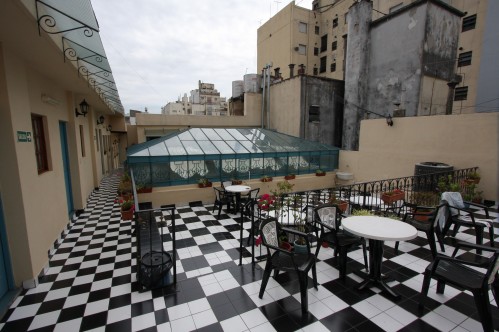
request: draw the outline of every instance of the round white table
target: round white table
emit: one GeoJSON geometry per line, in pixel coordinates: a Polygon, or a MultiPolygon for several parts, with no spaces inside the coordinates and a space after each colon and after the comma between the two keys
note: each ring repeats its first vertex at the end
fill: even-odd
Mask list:
{"type": "Polygon", "coordinates": [[[369,239],[369,273],[367,278],[357,289],[362,290],[372,284],[381,288],[396,298],[400,297],[382,279],[381,266],[382,268],[383,247],[384,241],[401,241],[413,239],[417,236],[417,229],[411,225],[400,221],[388,218],[376,216],[352,216],[342,220],[342,225],[343,229],[355,235],[369,239]]]}

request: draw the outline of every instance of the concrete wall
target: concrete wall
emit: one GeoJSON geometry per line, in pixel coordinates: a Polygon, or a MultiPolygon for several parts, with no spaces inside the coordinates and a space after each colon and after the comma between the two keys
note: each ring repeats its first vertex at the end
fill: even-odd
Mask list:
{"type": "Polygon", "coordinates": [[[483,114],[444,115],[440,116],[395,118],[393,127],[387,126],[384,119],[364,120],[361,124],[360,144],[358,152],[350,151],[340,151],[339,170],[353,173],[355,182],[401,177],[414,175],[415,164],[422,162],[442,162],[453,166],[457,169],[478,166],[482,179],[478,186],[479,190],[483,190],[485,199],[498,200],[499,196],[498,187],[499,180],[498,176],[499,164],[498,158],[499,144],[499,113],[481,113],[483,114]]]}

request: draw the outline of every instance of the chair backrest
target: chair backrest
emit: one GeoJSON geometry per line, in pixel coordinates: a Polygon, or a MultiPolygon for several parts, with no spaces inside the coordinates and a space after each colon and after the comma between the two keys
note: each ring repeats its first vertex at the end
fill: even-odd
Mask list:
{"type": "Polygon", "coordinates": [[[223,188],[225,188],[232,185],[232,181],[225,181],[221,182],[222,189],[223,188]]]}
{"type": "MultiPolygon", "coordinates": [[[[277,219],[273,218],[267,218],[262,221],[260,225],[260,233],[262,240],[263,246],[264,244],[267,248],[270,244],[270,246],[279,247],[279,235],[278,224],[277,219]]],[[[271,255],[274,250],[268,247],[271,255]]]]}
{"type": "Polygon", "coordinates": [[[341,215],[339,214],[340,208],[335,204],[324,204],[315,208],[316,216],[318,218],[317,222],[328,228],[332,230],[336,230],[339,226],[341,215]]]}
{"type": "Polygon", "coordinates": [[[496,277],[496,275],[499,271],[499,252],[496,251],[492,259],[495,259],[495,263],[492,267],[490,271],[488,271],[486,272],[491,274],[489,274],[488,283],[489,285],[493,283],[496,277]]]}
{"type": "Polygon", "coordinates": [[[257,199],[258,197],[259,192],[260,188],[255,188],[257,189],[252,189],[249,194],[250,198],[253,199],[257,199]]]}
{"type": "Polygon", "coordinates": [[[225,191],[221,188],[217,187],[213,187],[214,191],[215,191],[216,199],[217,200],[219,201],[225,198],[225,191]]]}

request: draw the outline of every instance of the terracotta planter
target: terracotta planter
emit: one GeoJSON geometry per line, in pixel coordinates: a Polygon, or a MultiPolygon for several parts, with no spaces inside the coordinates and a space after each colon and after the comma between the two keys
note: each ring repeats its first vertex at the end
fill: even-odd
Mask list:
{"type": "Polygon", "coordinates": [[[137,193],[139,194],[144,193],[150,193],[152,192],[152,188],[140,188],[142,189],[137,189],[137,193]]]}
{"type": "Polygon", "coordinates": [[[242,184],[242,180],[232,180],[232,185],[241,185],[242,184]]]}
{"type": "Polygon", "coordinates": [[[212,183],[210,182],[206,183],[200,183],[198,184],[199,188],[203,188],[212,187],[212,183]]]}
{"type": "Polygon", "coordinates": [[[433,212],[434,211],[428,210],[430,211],[421,210],[416,211],[418,212],[413,212],[418,214],[419,215],[414,215],[414,219],[418,221],[428,221],[430,216],[433,212]]]}
{"type": "Polygon", "coordinates": [[[286,180],[290,180],[295,179],[295,175],[287,175],[283,178],[286,180]]]}
{"type": "Polygon", "coordinates": [[[340,201],[338,205],[341,211],[344,212],[347,210],[348,206],[348,202],[346,201],[340,201]]]}
{"type": "Polygon", "coordinates": [[[324,172],[320,173],[316,173],[316,176],[324,176],[327,174],[324,172]]]}
{"type": "Polygon", "coordinates": [[[271,182],[272,181],[272,177],[268,177],[266,178],[262,178],[261,181],[264,182],[271,182]]]}
{"type": "Polygon", "coordinates": [[[383,193],[381,197],[381,199],[385,204],[390,205],[397,201],[402,200],[404,199],[405,195],[404,191],[399,190],[395,190],[389,193],[383,193]]]}
{"type": "Polygon", "coordinates": [[[121,211],[121,219],[124,220],[131,220],[133,219],[133,215],[134,213],[133,209],[129,209],[131,210],[121,211]]]}

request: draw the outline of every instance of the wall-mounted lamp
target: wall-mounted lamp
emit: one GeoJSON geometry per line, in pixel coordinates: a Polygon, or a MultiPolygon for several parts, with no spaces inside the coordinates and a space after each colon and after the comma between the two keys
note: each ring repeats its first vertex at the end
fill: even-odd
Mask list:
{"type": "Polygon", "coordinates": [[[97,120],[97,125],[103,124],[105,119],[103,115],[101,115],[97,120]]]}
{"type": "Polygon", "coordinates": [[[391,115],[388,115],[386,118],[387,125],[389,126],[393,126],[393,120],[391,115]]]}
{"type": "Polygon", "coordinates": [[[88,104],[85,99],[79,104],[80,110],[80,112],[79,113],[77,108],[75,108],[75,113],[76,117],[83,115],[85,117],[88,112],[89,105],[88,104]]]}
{"type": "Polygon", "coordinates": [[[112,130],[112,126],[110,125],[107,126],[107,131],[111,132],[110,131],[112,130]]]}

